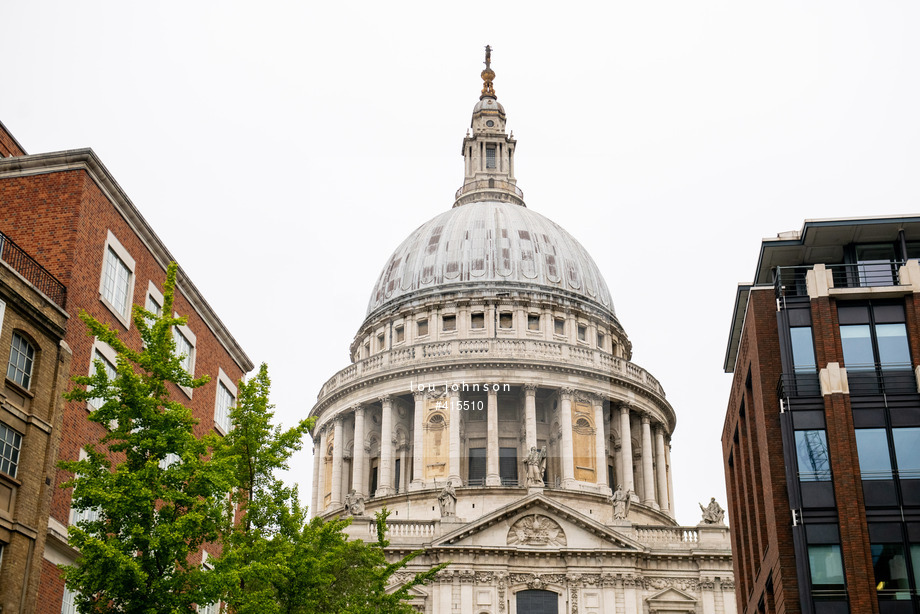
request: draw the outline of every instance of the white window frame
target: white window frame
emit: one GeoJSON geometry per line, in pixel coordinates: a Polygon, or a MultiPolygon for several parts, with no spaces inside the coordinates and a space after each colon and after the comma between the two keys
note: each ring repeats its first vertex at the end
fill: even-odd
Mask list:
{"type": "Polygon", "coordinates": [[[20,331],[13,331],[11,338],[10,350],[5,371],[6,379],[24,390],[30,390],[33,379],[37,358],[38,350],[30,339],[20,331]],[[27,371],[20,368],[18,362],[13,364],[13,354],[15,350],[18,355],[23,355],[28,364],[28,369],[27,371]],[[14,347],[14,343],[17,338],[25,345],[27,349],[31,349],[32,355],[29,357],[27,352],[24,356],[17,348],[14,347]],[[22,374],[21,381],[17,380],[16,374],[22,374]],[[11,377],[10,369],[14,370],[11,377]]]}
{"type": "Polygon", "coordinates": [[[7,465],[12,471],[3,471],[1,472],[15,479],[18,472],[18,467],[22,459],[22,452],[24,435],[5,423],[0,423],[8,432],[12,434],[12,441],[0,440],[0,451],[7,449],[8,444],[11,451],[10,456],[2,456],[5,462],[1,463],[7,465]],[[15,461],[12,455],[15,454],[15,461]]]}
{"type": "Polygon", "coordinates": [[[222,435],[227,435],[232,426],[230,419],[229,407],[235,407],[238,396],[237,388],[230,377],[219,366],[217,381],[215,388],[215,399],[214,422],[216,430],[222,435]],[[232,396],[232,404],[227,408],[226,415],[222,416],[222,411],[220,407],[220,386],[223,385],[232,396]]]}
{"type": "MultiPolygon", "coordinates": [[[[95,361],[97,352],[115,368],[117,364],[117,352],[111,346],[95,337],[91,352],[88,373],[89,377],[95,374],[95,370],[94,360],[95,361]]],[[[93,411],[99,408],[93,402],[94,399],[87,399],[86,411],[93,411]]],[[[92,386],[87,386],[87,393],[92,390],[92,386]]]]}
{"type": "MultiPolygon", "coordinates": [[[[196,347],[197,341],[197,337],[187,325],[175,325],[173,330],[174,340],[176,334],[181,334],[184,339],[190,344],[190,350],[188,356],[188,363],[190,367],[188,371],[189,375],[193,378],[195,377],[195,366],[197,355],[196,347]]],[[[179,385],[179,387],[191,400],[193,392],[191,388],[179,385]]],[[[180,317],[178,313],[174,313],[174,317],[180,317]]]]}
{"type": "MultiPolygon", "coordinates": [[[[98,515],[99,513],[97,509],[88,509],[80,511],[74,510],[71,502],[71,506],[69,516],[69,525],[75,525],[80,521],[85,520],[94,521],[98,519],[98,515]]],[[[88,458],[86,450],[81,448],[79,456],[79,460],[84,460],[88,458]]]]}
{"type": "Polygon", "coordinates": [[[64,594],[62,601],[61,614],[77,614],[77,611],[75,601],[77,593],[71,590],[65,586],[64,594]]]}
{"type": "MultiPolygon", "coordinates": [[[[196,608],[199,614],[220,614],[222,605],[222,601],[218,600],[217,602],[203,605],[197,605],[196,608]]],[[[209,556],[208,552],[202,549],[202,554],[201,567],[206,570],[213,570],[213,565],[208,562],[209,556]]]]}
{"type": "Polygon", "coordinates": [[[2,300],[0,300],[0,330],[2,330],[2,325],[3,325],[6,303],[2,300]]]}
{"type": "Polygon", "coordinates": [[[130,328],[131,312],[136,278],[135,274],[136,262],[111,231],[108,229],[103,255],[99,287],[100,300],[126,328],[130,328]],[[105,296],[104,290],[108,255],[110,248],[129,270],[128,285],[126,292],[126,305],[122,306],[123,311],[120,311],[118,306],[112,304],[105,296]]]}
{"type": "Polygon", "coordinates": [[[150,312],[149,303],[151,298],[159,307],[159,311],[161,314],[165,300],[163,295],[152,281],[148,281],[148,288],[145,296],[144,307],[150,312]]]}

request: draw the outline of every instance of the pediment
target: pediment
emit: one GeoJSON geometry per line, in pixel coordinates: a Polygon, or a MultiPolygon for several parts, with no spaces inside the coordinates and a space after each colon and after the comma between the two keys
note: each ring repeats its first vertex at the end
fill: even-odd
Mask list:
{"type": "Polygon", "coordinates": [[[646,598],[650,614],[665,613],[679,613],[686,612],[691,614],[696,612],[697,599],[685,592],[675,588],[671,587],[662,590],[646,598]]]}
{"type": "Polygon", "coordinates": [[[577,511],[537,493],[503,507],[436,540],[432,546],[488,547],[543,550],[565,549],[572,550],[605,548],[642,551],[646,548],[637,542],[577,511]]]}

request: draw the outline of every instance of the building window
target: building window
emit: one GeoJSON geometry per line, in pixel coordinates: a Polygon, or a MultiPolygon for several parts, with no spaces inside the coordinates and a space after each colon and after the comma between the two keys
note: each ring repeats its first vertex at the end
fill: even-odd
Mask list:
{"type": "Polygon", "coordinates": [[[23,336],[18,333],[13,333],[9,360],[6,378],[25,389],[29,389],[31,380],[32,372],[35,356],[35,351],[33,347],[23,336]]]}
{"type": "Polygon", "coordinates": [[[810,326],[790,328],[791,345],[793,360],[794,371],[797,373],[815,373],[817,368],[816,364],[812,331],[810,326]]]}
{"type": "Polygon", "coordinates": [[[16,478],[22,441],[22,435],[0,422],[0,472],[4,473],[13,478],[16,478]]]}
{"type": "Polygon", "coordinates": [[[103,277],[103,297],[122,315],[127,315],[128,301],[131,273],[128,267],[111,247],[106,251],[106,256],[103,277]]]}
{"type": "Polygon", "coordinates": [[[180,358],[181,366],[189,375],[193,375],[193,344],[177,326],[173,328],[173,335],[176,347],[176,355],[180,358]]]}
{"type": "Polygon", "coordinates": [[[603,350],[605,338],[604,334],[598,332],[597,337],[597,347],[603,350]]]}
{"type": "Polygon", "coordinates": [[[76,602],[77,593],[65,587],[62,603],[61,614],[77,614],[76,602]]]}
{"type": "Polygon", "coordinates": [[[377,335],[377,352],[385,350],[385,334],[381,333],[377,335]]]}
{"type": "Polygon", "coordinates": [[[536,314],[528,314],[527,318],[527,322],[528,330],[533,331],[540,331],[540,316],[536,314]]]}
{"type": "Polygon", "coordinates": [[[456,331],[456,315],[443,315],[442,318],[442,331],[446,332],[456,331]]]}
{"type": "Polygon", "coordinates": [[[824,430],[800,430],[795,432],[796,453],[798,460],[799,481],[827,481],[831,479],[830,467],[826,434],[824,430]]]}
{"type": "Polygon", "coordinates": [[[228,434],[232,427],[231,416],[231,408],[235,406],[237,390],[235,386],[223,370],[219,368],[218,377],[215,406],[215,413],[214,417],[215,423],[223,434],[228,434]]]}
{"type": "Polygon", "coordinates": [[[428,319],[424,319],[417,322],[417,332],[418,336],[424,336],[428,335],[428,319]]]}
{"type": "Polygon", "coordinates": [[[838,306],[838,317],[846,371],[873,370],[877,364],[883,369],[910,369],[911,361],[906,329],[903,305],[894,304],[838,306]]]}
{"type": "Polygon", "coordinates": [[[510,312],[502,312],[499,316],[499,327],[503,329],[509,329],[513,328],[513,314],[510,312]]]}
{"type": "Polygon", "coordinates": [[[895,262],[896,256],[893,244],[868,244],[866,245],[857,245],[855,249],[859,282],[859,287],[878,286],[889,286],[896,285],[897,273],[895,262]]]}
{"type": "Polygon", "coordinates": [[[517,448],[511,447],[500,447],[499,452],[499,472],[502,485],[509,486],[518,486],[518,473],[517,448]]]}
{"type": "Polygon", "coordinates": [[[100,297],[102,301],[127,329],[130,324],[131,305],[133,296],[135,261],[117,239],[109,230],[104,250],[102,273],[100,284],[100,297]]]}
{"type": "Polygon", "coordinates": [[[887,543],[885,544],[871,544],[871,550],[876,587],[880,599],[890,598],[901,599],[909,599],[909,581],[904,547],[903,543],[887,543]]]}
{"type": "Polygon", "coordinates": [[[483,312],[477,312],[471,314],[471,329],[481,329],[485,328],[485,320],[483,312]]]}
{"type": "Polygon", "coordinates": [[[587,326],[579,324],[577,327],[577,339],[580,341],[586,341],[586,336],[587,326]]]}
{"type": "Polygon", "coordinates": [[[486,169],[496,169],[496,148],[493,146],[486,146],[486,169]]]}
{"type": "Polygon", "coordinates": [[[886,428],[860,429],[855,430],[860,469],[862,480],[883,480],[892,478],[892,470],[886,428]]]}
{"type": "MultiPolygon", "coordinates": [[[[76,525],[82,522],[96,522],[99,518],[99,512],[97,508],[88,508],[80,510],[75,509],[72,507],[70,511],[70,525],[76,525]]],[[[83,449],[80,449],[79,460],[84,460],[88,458],[87,452],[83,449]]]]}
{"type": "MultiPolygon", "coordinates": [[[[94,360],[90,367],[90,375],[95,374],[96,365],[96,361],[101,363],[107,377],[110,381],[114,380],[117,376],[116,368],[113,361],[115,353],[111,348],[107,348],[109,351],[112,359],[103,354],[102,343],[97,341],[94,347],[94,360]]],[[[96,410],[102,407],[105,401],[99,397],[89,398],[87,402],[90,410],[96,410]]],[[[93,387],[88,387],[89,392],[93,387]]]]}
{"type": "Polygon", "coordinates": [[[892,433],[898,472],[900,479],[915,479],[920,478],[920,428],[916,427],[893,428],[892,433]]]}
{"type": "Polygon", "coordinates": [[[468,460],[468,485],[473,486],[478,486],[483,485],[486,472],[486,448],[470,448],[468,460]]]}
{"type": "Polygon", "coordinates": [[[824,590],[841,590],[844,585],[844,575],[840,544],[817,544],[808,546],[808,554],[811,580],[813,589],[817,591],[824,590]]]}
{"type": "Polygon", "coordinates": [[[394,328],[395,338],[395,343],[400,343],[404,341],[405,335],[404,326],[400,325],[394,328]]]}
{"type": "Polygon", "coordinates": [[[559,335],[564,335],[565,331],[565,320],[561,318],[554,318],[554,334],[559,335]]]}

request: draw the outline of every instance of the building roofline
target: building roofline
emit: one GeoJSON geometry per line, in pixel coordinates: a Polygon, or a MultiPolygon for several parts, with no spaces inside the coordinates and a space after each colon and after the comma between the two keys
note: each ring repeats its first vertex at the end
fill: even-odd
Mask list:
{"type": "Polygon", "coordinates": [[[24,155],[28,155],[27,151],[15,137],[11,131],[4,125],[2,121],[0,121],[0,128],[15,144],[23,153],[24,155]]]}
{"type": "MultiPolygon", "coordinates": [[[[0,178],[35,175],[80,170],[87,173],[153,255],[158,264],[165,270],[174,258],[165,245],[100,159],[91,148],[5,158],[0,159],[0,178]]],[[[177,286],[208,327],[244,373],[252,370],[254,364],[180,265],[177,277],[177,286]]]]}
{"type": "Polygon", "coordinates": [[[743,330],[744,319],[750,292],[752,285],[748,284],[738,284],[733,310],[733,314],[723,366],[724,371],[731,374],[734,370],[741,334],[743,330]]]}

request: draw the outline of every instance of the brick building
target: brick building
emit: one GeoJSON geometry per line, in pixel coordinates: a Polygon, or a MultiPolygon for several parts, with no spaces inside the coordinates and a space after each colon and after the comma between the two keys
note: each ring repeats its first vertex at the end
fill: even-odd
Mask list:
{"type": "MultiPolygon", "coordinates": [[[[110,347],[87,335],[86,328],[76,315],[83,310],[116,328],[127,343],[140,347],[140,336],[130,320],[131,305],[137,303],[155,309],[162,305],[162,285],[167,265],[174,258],[94,152],[89,149],[29,155],[0,124],[0,231],[18,244],[66,288],[66,299],[61,306],[72,316],[63,338],[73,353],[69,375],[89,375],[94,359],[108,366],[116,362],[110,347]]],[[[235,384],[253,364],[202,295],[180,268],[174,310],[189,321],[175,333],[178,352],[188,354],[188,369],[196,376],[211,374],[212,382],[194,392],[177,388],[171,392],[191,409],[198,422],[198,435],[214,430],[222,434],[228,427],[227,409],[236,396],[235,384]]],[[[34,527],[48,535],[40,563],[32,572],[40,574],[37,608],[39,614],[69,613],[73,611],[56,565],[71,562],[77,554],[66,545],[67,524],[75,520],[70,508],[70,491],[54,487],[47,526],[34,527]]],[[[87,443],[98,441],[104,428],[87,420],[88,403],[66,402],[63,406],[63,422],[55,436],[60,438],[58,460],[76,460],[87,443]]],[[[71,476],[50,464],[44,477],[56,486],[71,476]]]]}
{"type": "Polygon", "coordinates": [[[61,307],[64,297],[63,286],[4,235],[0,233],[0,354],[5,360],[3,385],[0,389],[0,612],[21,612],[23,604],[34,604],[37,598],[39,574],[32,571],[41,569],[53,485],[46,477],[53,474],[60,436],[64,402],[61,394],[69,385],[71,353],[64,339],[68,316],[61,307]]]}
{"type": "Polygon", "coordinates": [[[734,375],[722,438],[732,529],[732,544],[739,612],[816,613],[918,613],[920,604],[920,387],[920,216],[806,221],[801,230],[763,240],[753,283],[738,288],[724,370],[734,375]]]}

